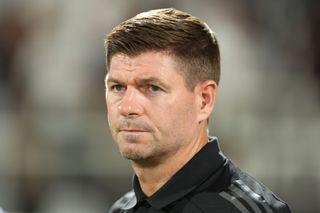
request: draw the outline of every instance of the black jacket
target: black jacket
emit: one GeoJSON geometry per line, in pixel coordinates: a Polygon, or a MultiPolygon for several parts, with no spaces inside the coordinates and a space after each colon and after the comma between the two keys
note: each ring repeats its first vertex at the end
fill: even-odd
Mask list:
{"type": "Polygon", "coordinates": [[[135,175],[133,179],[133,190],[127,193],[114,204],[109,213],[142,213],[146,212],[151,213],[218,213],[251,212],[265,213],[278,212],[290,212],[289,207],[265,186],[247,174],[243,172],[221,153],[216,138],[210,137],[209,143],[205,146],[180,170],[162,187],[150,197],[145,196],[140,187],[139,182],[135,175]]]}

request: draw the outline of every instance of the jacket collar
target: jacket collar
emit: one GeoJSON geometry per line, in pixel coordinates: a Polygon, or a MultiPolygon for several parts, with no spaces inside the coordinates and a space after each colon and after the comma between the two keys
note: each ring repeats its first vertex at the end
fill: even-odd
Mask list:
{"type": "Polygon", "coordinates": [[[128,200],[128,204],[124,205],[123,209],[129,209],[141,203],[146,201],[148,204],[157,209],[161,209],[166,206],[175,201],[185,196],[190,192],[194,190],[202,183],[211,176],[218,170],[222,167],[226,160],[226,159],[220,151],[217,138],[215,137],[209,137],[208,143],[185,165],[163,186],[156,192],[152,196],[148,197],[143,193],[140,186],[139,181],[136,175],[134,175],[133,180],[133,187],[135,196],[128,200]]]}

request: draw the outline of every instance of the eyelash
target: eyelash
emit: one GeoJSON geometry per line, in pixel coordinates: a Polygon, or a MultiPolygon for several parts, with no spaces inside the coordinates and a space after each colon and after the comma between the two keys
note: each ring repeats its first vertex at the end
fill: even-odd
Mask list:
{"type": "Polygon", "coordinates": [[[119,86],[120,88],[121,86],[121,90],[124,89],[124,86],[120,84],[115,84],[116,85],[112,85],[110,88],[110,90],[116,92],[120,92],[119,86]],[[118,90],[117,88],[118,86],[118,90]]]}
{"type": "Polygon", "coordinates": [[[148,85],[148,87],[149,91],[154,92],[158,92],[163,90],[158,86],[154,85],[153,85],[148,85]],[[151,91],[154,89],[156,89],[156,91],[151,91]]]}
{"type": "MultiPolygon", "coordinates": [[[[153,93],[155,93],[163,91],[164,90],[160,87],[156,85],[150,84],[143,87],[142,87],[144,90],[145,91],[153,93]]],[[[117,93],[122,92],[125,88],[126,87],[120,84],[116,84],[111,86],[110,87],[110,91],[116,92],[117,93]]]]}

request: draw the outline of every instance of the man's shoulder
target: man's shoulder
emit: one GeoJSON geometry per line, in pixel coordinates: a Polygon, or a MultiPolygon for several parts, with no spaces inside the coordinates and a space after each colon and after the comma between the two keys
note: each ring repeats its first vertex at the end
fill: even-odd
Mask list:
{"type": "Polygon", "coordinates": [[[230,176],[230,182],[218,191],[213,189],[212,186],[207,185],[207,187],[189,197],[190,205],[196,206],[204,212],[277,212],[289,213],[291,212],[289,208],[286,203],[279,198],[269,189],[261,183],[251,176],[246,173],[242,171],[230,161],[228,163],[228,168],[230,176]]]}
{"type": "Polygon", "coordinates": [[[277,196],[267,187],[263,184],[248,174],[239,169],[239,168],[230,161],[229,166],[231,177],[230,185],[226,189],[218,194],[231,203],[240,210],[242,211],[245,209],[253,210],[253,212],[291,212],[287,204],[283,201],[277,196]]]}
{"type": "Polygon", "coordinates": [[[222,197],[218,192],[210,191],[204,191],[199,193],[195,194],[188,198],[188,201],[186,207],[185,205],[185,209],[192,209],[194,213],[195,212],[208,213],[212,212],[223,213],[238,213],[239,211],[232,203],[222,197]]]}
{"type": "Polygon", "coordinates": [[[189,198],[190,202],[189,204],[193,205],[202,210],[201,212],[228,212],[232,213],[241,212],[265,212],[269,213],[278,212],[289,213],[291,212],[287,205],[277,197],[271,192],[265,192],[258,193],[254,191],[247,185],[241,180],[236,180],[232,182],[228,188],[220,192],[204,191],[194,195],[189,198]]]}
{"type": "Polygon", "coordinates": [[[114,203],[109,211],[109,213],[117,213],[122,211],[120,210],[132,208],[136,203],[136,198],[135,194],[133,190],[131,190],[125,194],[119,199],[114,203]]]}
{"type": "Polygon", "coordinates": [[[246,212],[246,210],[250,212],[281,212],[290,212],[288,206],[271,191],[266,187],[260,183],[255,181],[251,184],[247,183],[240,179],[235,179],[237,180],[233,180],[229,187],[225,190],[219,193],[220,196],[234,205],[238,209],[242,212],[246,212]]]}

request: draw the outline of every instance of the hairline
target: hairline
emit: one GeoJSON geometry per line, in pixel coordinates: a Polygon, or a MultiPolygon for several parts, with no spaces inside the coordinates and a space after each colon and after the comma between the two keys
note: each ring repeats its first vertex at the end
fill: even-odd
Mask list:
{"type": "Polygon", "coordinates": [[[131,58],[131,59],[139,56],[143,54],[152,52],[157,53],[162,53],[166,55],[171,57],[173,62],[174,68],[177,73],[183,77],[185,87],[192,92],[197,84],[206,80],[215,80],[210,78],[205,79],[191,80],[191,69],[186,61],[183,57],[179,56],[171,50],[168,48],[169,49],[157,50],[147,50],[134,54],[131,55],[123,52],[118,52],[111,55],[113,56],[109,57],[110,60],[108,64],[107,62],[107,74],[109,73],[110,69],[111,62],[114,57],[123,55],[124,56],[131,58]]]}

